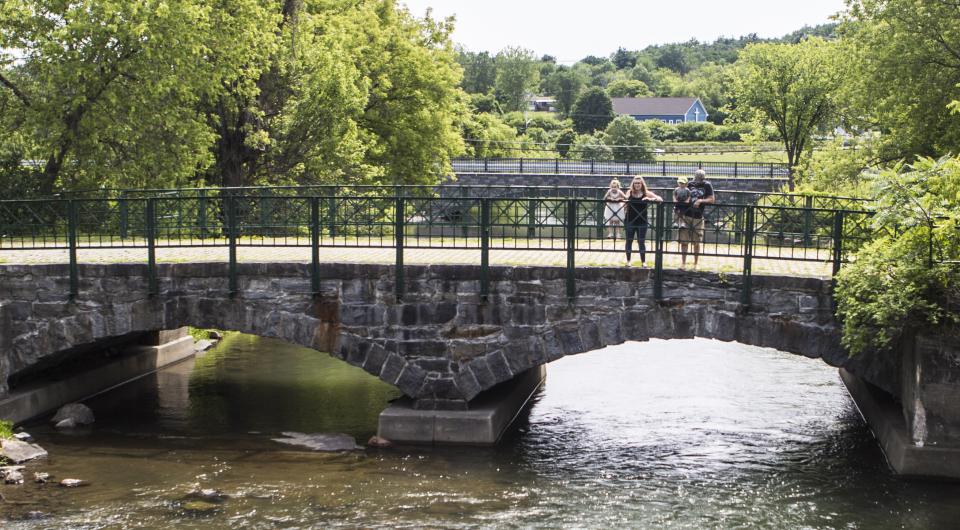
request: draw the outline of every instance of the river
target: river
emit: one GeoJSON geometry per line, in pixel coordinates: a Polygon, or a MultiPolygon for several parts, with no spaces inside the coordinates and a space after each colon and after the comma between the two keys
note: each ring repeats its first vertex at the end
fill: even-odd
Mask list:
{"type": "Polygon", "coordinates": [[[91,430],[59,434],[42,422],[26,426],[52,456],[27,468],[28,480],[35,470],[91,482],[76,490],[47,485],[3,486],[3,528],[458,528],[492,527],[543,528],[950,528],[960,522],[960,485],[902,480],[891,475],[878,446],[847,395],[835,370],[823,363],[767,349],[703,340],[636,342],[551,362],[545,386],[515,430],[496,448],[397,447],[344,454],[315,453],[272,442],[283,431],[349,433],[362,443],[375,432],[377,416],[397,390],[329,356],[273,340],[231,333],[214,351],[87,400],[98,419],[91,430]],[[220,490],[218,503],[198,502],[189,492],[204,488],[220,490]]]}

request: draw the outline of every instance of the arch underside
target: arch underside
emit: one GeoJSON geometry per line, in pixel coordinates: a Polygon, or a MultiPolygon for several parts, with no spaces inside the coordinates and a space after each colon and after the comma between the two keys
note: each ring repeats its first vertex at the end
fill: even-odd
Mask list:
{"type": "Polygon", "coordinates": [[[111,265],[87,271],[79,300],[39,301],[45,293],[35,292],[31,301],[0,300],[0,316],[9,330],[0,367],[4,394],[8,377],[55,352],[132,333],[192,326],[232,330],[273,338],[331,354],[397,387],[421,408],[465,408],[476,395],[527,370],[563,357],[629,341],[702,337],[766,347],[823,359],[836,367],[847,361],[839,344],[839,331],[830,311],[829,291],[819,282],[785,280],[778,283],[754,279],[759,291],[749,312],[736,301],[739,296],[735,282],[707,274],[679,274],[664,300],[651,300],[649,270],[598,269],[578,279],[578,297],[568,301],[561,268],[496,268],[488,299],[480,297],[476,267],[436,266],[408,270],[403,303],[396,301],[391,267],[330,265],[318,295],[311,292],[304,265],[258,264],[241,277],[240,291],[232,296],[214,264],[180,264],[162,267],[161,296],[146,297],[138,275],[110,276],[111,265]],[[690,292],[691,279],[697,284],[696,295],[690,292]]]}

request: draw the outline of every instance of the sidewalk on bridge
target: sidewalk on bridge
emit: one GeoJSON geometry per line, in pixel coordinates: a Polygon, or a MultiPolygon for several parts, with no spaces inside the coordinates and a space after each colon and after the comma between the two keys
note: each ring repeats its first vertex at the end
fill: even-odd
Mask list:
{"type": "MultiPolygon", "coordinates": [[[[561,250],[554,251],[507,249],[490,249],[490,261],[492,265],[520,266],[525,265],[550,266],[566,266],[566,253],[561,250]]],[[[753,273],[809,277],[829,277],[832,270],[830,262],[791,261],[753,258],[753,273]]],[[[396,254],[393,248],[320,247],[320,262],[365,263],[389,264],[394,262],[396,254]]],[[[403,256],[405,264],[480,264],[480,250],[432,248],[408,249],[403,256]]],[[[311,258],[310,247],[238,247],[237,252],[238,262],[309,262],[311,258]]],[[[157,248],[156,253],[158,263],[215,262],[228,262],[228,249],[224,247],[192,248],[157,248]]],[[[80,249],[78,253],[78,263],[147,263],[146,249],[80,249]]],[[[0,264],[32,264],[67,263],[69,259],[67,250],[0,250],[0,264]]],[[[575,256],[576,265],[583,267],[625,267],[625,258],[622,252],[578,251],[575,256]]],[[[698,270],[738,274],[743,270],[743,259],[738,257],[701,256],[698,270]]],[[[679,255],[665,254],[664,267],[670,269],[680,268],[681,260],[679,255]]],[[[653,267],[654,254],[648,251],[646,266],[653,267]]],[[[640,262],[636,255],[632,265],[639,268],[640,262]]],[[[688,258],[688,267],[692,266],[692,258],[688,258]]]]}

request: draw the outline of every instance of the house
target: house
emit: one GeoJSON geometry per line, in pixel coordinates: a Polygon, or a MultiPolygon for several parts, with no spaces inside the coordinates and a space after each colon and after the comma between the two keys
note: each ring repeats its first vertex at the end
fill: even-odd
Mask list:
{"type": "Polygon", "coordinates": [[[541,112],[555,112],[556,99],[552,97],[533,96],[528,99],[528,108],[530,111],[541,112]]]}
{"type": "Polygon", "coordinates": [[[688,122],[706,122],[708,114],[699,98],[693,97],[651,97],[649,98],[612,98],[613,110],[618,115],[629,115],[639,121],[658,120],[673,124],[688,122]]]}

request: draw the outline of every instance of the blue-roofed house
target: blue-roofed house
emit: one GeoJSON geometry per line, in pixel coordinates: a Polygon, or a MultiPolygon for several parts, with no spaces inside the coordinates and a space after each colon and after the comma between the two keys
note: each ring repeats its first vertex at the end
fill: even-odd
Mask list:
{"type": "Polygon", "coordinates": [[[674,124],[688,122],[706,122],[708,114],[699,98],[693,97],[650,97],[648,98],[612,98],[613,110],[618,115],[629,115],[639,121],[658,120],[674,124]]]}

